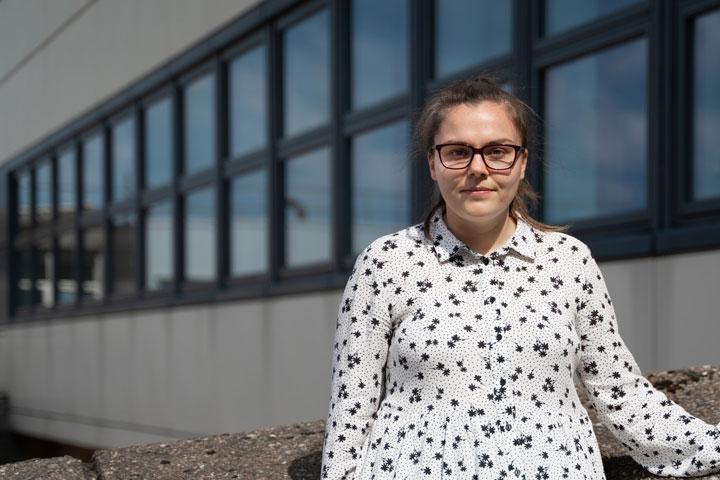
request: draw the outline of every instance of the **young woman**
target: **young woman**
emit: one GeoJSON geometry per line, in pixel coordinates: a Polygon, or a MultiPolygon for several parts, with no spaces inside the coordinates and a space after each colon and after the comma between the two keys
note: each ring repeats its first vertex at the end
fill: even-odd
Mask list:
{"type": "Polygon", "coordinates": [[[322,479],[604,479],[603,464],[591,422],[575,391],[574,376],[578,375],[601,419],[637,462],[656,475],[693,476],[720,471],[720,427],[705,423],[671,401],[646,380],[620,336],[614,308],[602,274],[588,247],[574,236],[530,218],[527,205],[537,199],[525,177],[532,111],[525,104],[483,77],[458,81],[432,97],[418,121],[415,138],[438,188],[437,201],[423,222],[374,240],[358,257],[341,300],[333,349],[332,382],[321,469],[322,479]]]}

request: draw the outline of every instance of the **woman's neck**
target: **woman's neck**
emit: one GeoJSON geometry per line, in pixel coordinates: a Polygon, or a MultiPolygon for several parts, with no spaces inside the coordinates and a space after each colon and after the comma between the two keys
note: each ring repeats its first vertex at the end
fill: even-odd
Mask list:
{"type": "Polygon", "coordinates": [[[470,223],[461,218],[450,213],[444,207],[443,218],[450,231],[460,240],[469,246],[473,251],[486,256],[502,246],[513,234],[516,228],[516,222],[509,214],[507,209],[505,214],[492,219],[488,219],[474,223],[470,223]]]}

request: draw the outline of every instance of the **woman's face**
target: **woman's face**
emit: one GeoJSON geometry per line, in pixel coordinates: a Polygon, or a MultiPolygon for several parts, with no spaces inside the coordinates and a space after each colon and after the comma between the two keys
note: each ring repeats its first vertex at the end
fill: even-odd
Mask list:
{"type": "MultiPolygon", "coordinates": [[[[464,169],[449,169],[443,166],[439,159],[437,151],[433,150],[428,159],[431,176],[437,183],[441,194],[445,201],[448,214],[471,223],[480,221],[503,220],[516,193],[521,180],[524,176],[527,162],[527,151],[521,152],[512,168],[505,170],[488,170],[479,154],[475,154],[469,166],[464,169]],[[465,189],[485,187],[492,191],[481,193],[471,193],[465,189]]],[[[523,146],[521,139],[505,104],[485,101],[475,105],[464,104],[453,107],[447,111],[434,139],[435,144],[451,143],[455,142],[468,144],[478,148],[491,144],[510,144],[523,146]]]]}

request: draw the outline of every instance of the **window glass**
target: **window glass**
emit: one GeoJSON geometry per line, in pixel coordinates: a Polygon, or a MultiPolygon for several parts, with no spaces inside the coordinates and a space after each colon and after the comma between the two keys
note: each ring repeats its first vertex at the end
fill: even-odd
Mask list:
{"type": "Polygon", "coordinates": [[[229,67],[229,72],[230,144],[230,151],[232,156],[237,156],[257,150],[266,145],[266,120],[267,110],[266,101],[267,95],[266,91],[267,77],[265,63],[267,54],[265,46],[261,46],[253,49],[232,60],[229,67]]]}
{"type": "Polygon", "coordinates": [[[172,180],[174,151],[173,146],[173,108],[171,98],[166,97],[149,105],[145,111],[144,137],[145,171],[145,183],[147,188],[153,188],[169,184],[172,180]]]}
{"type": "Polygon", "coordinates": [[[647,40],[640,39],[609,50],[549,69],[546,76],[545,124],[547,129],[545,150],[548,169],[545,184],[545,207],[546,219],[554,224],[638,211],[646,209],[647,127],[646,90],[647,86],[647,40]]]}
{"type": "Polygon", "coordinates": [[[285,197],[284,202],[286,231],[285,260],[287,268],[320,262],[329,261],[331,250],[330,167],[329,149],[324,148],[312,152],[288,159],[285,165],[285,197]]]}
{"type": "Polygon", "coordinates": [[[267,173],[265,169],[235,177],[231,182],[231,219],[230,240],[231,272],[232,276],[239,276],[266,271],[268,267],[267,263],[269,238],[268,231],[269,226],[266,197],[267,191],[267,173]]]}
{"type": "Polygon", "coordinates": [[[288,29],[283,37],[284,65],[284,134],[291,135],[310,128],[319,126],[329,120],[329,19],[327,11],[323,11],[288,29]]]}
{"type": "Polygon", "coordinates": [[[165,201],[149,208],[146,215],[145,224],[145,286],[147,290],[155,290],[172,287],[174,279],[174,227],[171,201],[165,201]]]}
{"type": "Polygon", "coordinates": [[[113,215],[111,240],[112,248],[112,292],[116,295],[128,295],[134,293],[136,289],[135,264],[135,260],[138,253],[136,238],[136,215],[132,213],[113,215]]]}
{"type": "Polygon", "coordinates": [[[185,237],[185,280],[189,282],[210,282],[216,280],[216,251],[217,247],[216,234],[216,204],[214,188],[206,188],[188,194],[186,200],[185,237]]]}
{"type": "Polygon", "coordinates": [[[99,133],[89,138],[83,142],[83,154],[82,158],[83,170],[83,209],[87,211],[95,211],[103,208],[105,195],[104,178],[104,151],[103,138],[99,133]]]}
{"type": "Polygon", "coordinates": [[[15,286],[16,293],[14,299],[16,306],[21,307],[29,306],[33,304],[33,284],[32,261],[33,258],[32,249],[27,246],[17,250],[14,258],[16,267],[16,282],[15,286]]]}
{"type": "Polygon", "coordinates": [[[32,192],[31,187],[31,176],[29,171],[26,171],[18,175],[17,180],[17,202],[18,216],[17,220],[19,229],[25,229],[29,227],[31,223],[31,196],[32,192]]]}
{"type": "Polygon", "coordinates": [[[71,219],[75,217],[76,201],[76,157],[74,148],[69,148],[60,153],[57,163],[58,171],[58,214],[60,219],[71,219]]]}
{"type": "Polygon", "coordinates": [[[53,195],[52,186],[51,164],[49,160],[43,160],[38,166],[36,172],[36,218],[38,223],[46,223],[52,219],[52,199],[53,195]]]}
{"type": "Polygon", "coordinates": [[[436,12],[435,19],[436,42],[435,55],[435,69],[436,77],[446,76],[502,55],[510,53],[512,41],[511,28],[512,0],[436,0],[435,7],[436,12]]]}
{"type": "Polygon", "coordinates": [[[130,197],[135,191],[136,187],[136,183],[135,179],[136,175],[136,124],[133,117],[129,117],[113,126],[112,131],[112,195],[113,201],[120,201],[130,197]]]}
{"type": "Polygon", "coordinates": [[[352,108],[362,108],[402,93],[407,89],[408,75],[408,2],[403,0],[388,1],[384,0],[354,0],[352,4],[352,84],[352,108]]]}
{"type": "Polygon", "coordinates": [[[692,134],[693,146],[693,198],[699,200],[720,197],[720,88],[720,64],[717,51],[720,44],[720,10],[697,18],[695,22],[694,34],[693,101],[693,130],[692,134]]]}
{"type": "Polygon", "coordinates": [[[51,236],[38,241],[36,245],[36,279],[35,286],[37,290],[35,298],[43,307],[52,307],[54,304],[55,287],[54,282],[54,270],[55,266],[53,250],[53,244],[51,236]]]}
{"type": "Polygon", "coordinates": [[[374,239],[402,228],[409,220],[410,210],[409,197],[411,176],[406,167],[407,123],[403,121],[354,137],[352,144],[352,253],[356,255],[374,239]]]}
{"type": "Polygon", "coordinates": [[[186,86],[184,92],[184,113],[183,117],[184,135],[184,165],[186,174],[191,174],[208,168],[214,165],[216,153],[215,142],[216,125],[215,104],[215,78],[213,74],[206,74],[186,86]]]}
{"type": "Polygon", "coordinates": [[[103,228],[99,226],[86,229],[83,233],[83,241],[81,258],[82,262],[82,283],[81,294],[84,299],[101,299],[104,294],[105,245],[104,239],[103,228]]]}
{"type": "Polygon", "coordinates": [[[638,3],[638,0],[585,0],[581,1],[573,0],[546,0],[545,23],[545,32],[548,34],[554,34],[589,22],[593,20],[613,13],[636,3],[638,3]]]}
{"type": "Polygon", "coordinates": [[[58,243],[58,256],[57,267],[58,273],[57,277],[58,303],[63,304],[71,303],[75,301],[77,297],[76,264],[76,237],[74,232],[67,232],[59,236],[58,243]]]}

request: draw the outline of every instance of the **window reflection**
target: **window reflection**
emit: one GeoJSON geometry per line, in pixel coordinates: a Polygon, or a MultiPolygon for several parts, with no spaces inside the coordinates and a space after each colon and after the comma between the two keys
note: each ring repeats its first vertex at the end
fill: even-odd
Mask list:
{"type": "Polygon", "coordinates": [[[53,251],[53,242],[51,237],[47,237],[38,241],[36,245],[36,280],[35,284],[36,290],[36,298],[40,305],[44,307],[52,307],[54,304],[55,291],[54,276],[55,265],[53,251]]]}
{"type": "Polygon", "coordinates": [[[145,183],[147,188],[153,188],[169,184],[172,178],[173,170],[173,138],[172,119],[173,111],[171,98],[167,97],[150,104],[145,111],[145,122],[144,126],[145,132],[145,183]]]}
{"type": "Polygon", "coordinates": [[[407,89],[408,75],[408,1],[367,0],[353,0],[352,7],[352,99],[353,108],[362,108],[401,93],[407,89]]]}
{"type": "Polygon", "coordinates": [[[31,223],[31,176],[29,170],[20,174],[17,178],[17,209],[18,214],[17,219],[19,229],[27,229],[31,223]]]}
{"type": "Polygon", "coordinates": [[[546,0],[545,23],[545,30],[547,34],[552,34],[560,32],[588,22],[597,18],[605,16],[637,3],[639,0],[585,0],[581,1],[573,0],[546,0]]]}
{"type": "Polygon", "coordinates": [[[135,176],[136,148],[135,122],[134,118],[130,117],[113,126],[112,131],[112,195],[113,201],[120,201],[127,198],[134,193],[136,186],[135,176]]]}
{"type": "Polygon", "coordinates": [[[216,234],[216,205],[214,188],[206,188],[188,194],[186,200],[185,225],[185,252],[184,256],[185,264],[185,280],[189,282],[210,282],[216,279],[216,251],[217,247],[216,234]]]}
{"type": "Polygon", "coordinates": [[[36,186],[36,219],[39,224],[49,222],[52,218],[52,198],[53,194],[52,187],[51,164],[49,160],[45,160],[37,167],[35,180],[36,186]]]}
{"type": "Polygon", "coordinates": [[[76,237],[74,232],[68,232],[59,236],[58,243],[58,256],[57,265],[58,275],[57,286],[58,294],[57,298],[59,304],[65,304],[74,302],[77,297],[76,264],[76,237]]]}
{"type": "Polygon", "coordinates": [[[83,142],[83,153],[82,157],[83,171],[83,182],[82,195],[83,209],[87,211],[99,210],[103,208],[105,194],[104,181],[104,153],[105,151],[102,137],[99,133],[89,138],[83,142]]]}
{"type": "Polygon", "coordinates": [[[184,156],[185,174],[191,174],[209,168],[214,164],[216,154],[215,145],[216,121],[215,108],[215,77],[211,74],[205,74],[185,87],[184,94],[183,124],[184,128],[184,156]]]}
{"type": "Polygon", "coordinates": [[[642,39],[548,70],[546,80],[546,158],[549,169],[546,177],[545,212],[549,222],[558,223],[609,215],[617,215],[646,208],[647,124],[646,91],[647,41],[642,39]]]}
{"type": "Polygon", "coordinates": [[[111,254],[112,264],[112,292],[116,295],[128,295],[134,293],[136,289],[135,265],[138,252],[136,238],[136,215],[130,213],[126,214],[121,214],[113,216],[111,238],[112,250],[111,254]]]}
{"type": "Polygon", "coordinates": [[[473,66],[498,56],[510,53],[512,36],[511,19],[512,0],[437,0],[435,4],[436,13],[435,18],[436,42],[435,57],[435,72],[437,77],[445,76],[473,66]]]}
{"type": "Polygon", "coordinates": [[[352,142],[352,244],[353,254],[357,254],[373,240],[383,235],[394,232],[406,225],[409,220],[409,210],[410,172],[406,169],[407,122],[401,121],[371,132],[358,135],[352,142]]]}
{"type": "Polygon", "coordinates": [[[693,144],[693,198],[699,200],[720,197],[720,88],[720,64],[717,51],[720,41],[720,10],[713,13],[702,16],[695,21],[694,38],[693,106],[693,130],[692,134],[693,144]]]}
{"type": "Polygon", "coordinates": [[[285,197],[284,201],[286,234],[285,261],[288,268],[319,262],[329,261],[331,248],[330,175],[329,150],[324,148],[319,150],[288,159],[285,164],[285,197]]]}
{"type": "Polygon", "coordinates": [[[70,148],[62,152],[58,158],[57,164],[58,168],[58,215],[61,220],[71,220],[75,217],[76,199],[76,157],[74,149],[70,148]]]}
{"type": "Polygon", "coordinates": [[[156,290],[172,287],[174,279],[174,231],[171,201],[167,201],[158,204],[148,209],[145,221],[145,285],[147,290],[156,290]]]}
{"type": "Polygon", "coordinates": [[[86,229],[83,233],[82,258],[82,273],[81,294],[84,299],[99,299],[103,298],[104,286],[105,252],[105,246],[103,230],[100,226],[86,229]]]}
{"type": "Polygon", "coordinates": [[[14,299],[16,306],[21,307],[31,306],[33,303],[33,274],[32,263],[33,255],[30,247],[24,247],[17,250],[14,258],[16,267],[16,274],[15,295],[14,299]]]}
{"type": "Polygon", "coordinates": [[[239,176],[233,179],[231,186],[231,224],[230,235],[231,275],[238,276],[263,272],[268,268],[267,261],[267,248],[269,240],[268,230],[269,226],[266,201],[267,187],[267,173],[265,169],[239,176]]]}
{"type": "Polygon", "coordinates": [[[267,54],[265,46],[261,46],[253,49],[239,56],[230,63],[229,70],[230,144],[231,155],[236,156],[251,152],[265,146],[266,142],[266,90],[267,78],[265,64],[267,54]]]}
{"type": "Polygon", "coordinates": [[[328,120],[329,110],[329,17],[327,11],[323,11],[290,28],[285,32],[283,45],[284,57],[284,94],[285,106],[284,131],[286,135],[292,135],[304,130],[321,125],[328,120]]]}

